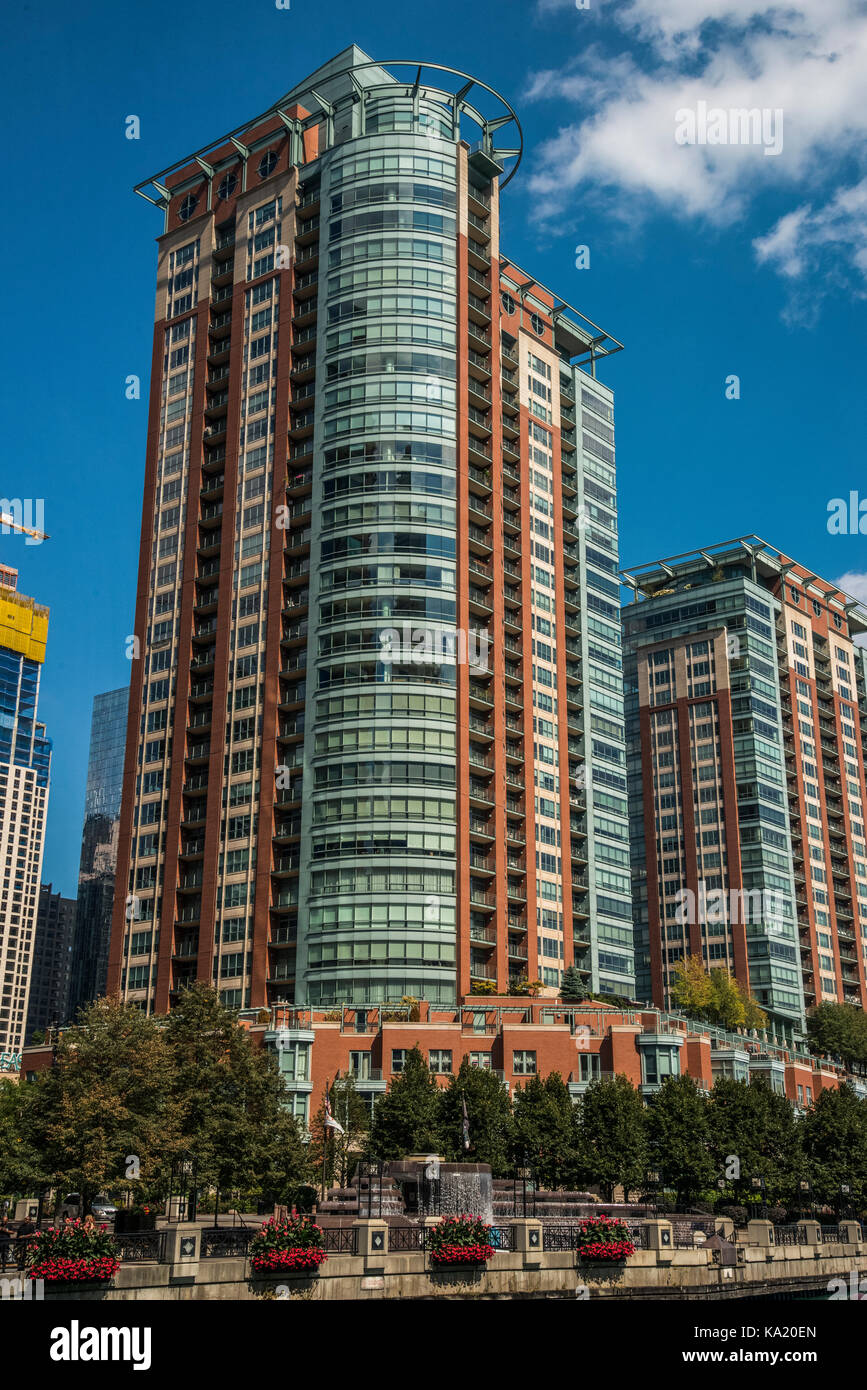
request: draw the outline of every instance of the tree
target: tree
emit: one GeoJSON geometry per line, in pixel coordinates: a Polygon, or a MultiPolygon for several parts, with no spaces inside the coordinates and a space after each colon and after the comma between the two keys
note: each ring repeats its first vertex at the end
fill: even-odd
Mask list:
{"type": "Polygon", "coordinates": [[[330,1101],[332,1116],[342,1127],[343,1133],[325,1125],[325,1102],[323,1098],[311,1125],[313,1143],[312,1164],[317,1178],[321,1179],[324,1149],[326,1183],[347,1187],[353,1158],[364,1152],[370,1128],[370,1112],[367,1104],[357,1091],[353,1077],[347,1073],[336,1077],[330,1088],[330,1101]]]}
{"type": "Polygon", "coordinates": [[[690,955],[677,962],[674,968],[671,989],[671,999],[674,1006],[683,1013],[692,1017],[705,1017],[711,1002],[711,981],[700,956],[690,955]]]}
{"type": "Polygon", "coordinates": [[[745,1027],[759,1029],[767,1028],[767,1016],[753,997],[742,989],[737,981],[725,967],[715,967],[708,973],[700,956],[689,956],[675,965],[671,994],[672,1004],[688,1016],[707,1020],[729,1030],[745,1027]]]}
{"type": "Polygon", "coordinates": [[[861,1068],[867,1060],[867,1016],[862,1009],[850,1005],[828,1002],[823,1002],[807,1016],[807,1032],[810,1049],[815,1055],[827,1055],[840,1058],[847,1065],[861,1068]]]}
{"type": "Polygon", "coordinates": [[[443,1157],[450,1161],[466,1161],[490,1164],[494,1178],[506,1176],[511,1168],[509,1162],[512,1116],[508,1090],[493,1071],[471,1065],[468,1058],[464,1057],[458,1073],[452,1075],[447,1088],[440,1095],[440,1131],[443,1157]],[[463,1104],[465,1100],[468,1120],[470,1148],[466,1151],[463,1140],[463,1104]]]}
{"type": "Polygon", "coordinates": [[[679,1200],[694,1200],[700,1192],[711,1186],[716,1176],[710,1150],[710,1135],[708,1123],[708,1103],[692,1078],[686,1075],[665,1077],[660,1089],[648,1100],[647,1115],[648,1146],[650,1166],[659,1170],[664,1184],[677,1190],[679,1200]]]}
{"type": "Polygon", "coordinates": [[[850,1184],[852,1201],[862,1210],[867,1202],[867,1102],[860,1100],[850,1085],[845,1084],[836,1089],[823,1090],[802,1121],[804,1171],[799,1175],[811,1181],[814,1195],[818,1200],[832,1203],[839,1202],[842,1184],[850,1184]]]}
{"type": "Polygon", "coordinates": [[[22,1140],[37,1156],[42,1185],[81,1192],[85,1209],[101,1190],[135,1189],[155,1179],[178,1134],[177,1108],[167,1089],[171,1063],[165,1029],[134,1006],[105,998],[80,1011],[78,1027],[65,1030],[57,1047],[56,1064],[24,1088],[19,1124],[22,1140]]]}
{"type": "Polygon", "coordinates": [[[764,1178],[767,1200],[788,1202],[794,1193],[800,1165],[800,1130],[791,1104],[785,1096],[775,1093],[763,1079],[757,1078],[749,1083],[728,1077],[719,1077],[710,1094],[707,1113],[711,1154],[718,1177],[726,1176],[726,1170],[733,1167],[729,1160],[736,1158],[740,1175],[727,1179],[735,1196],[741,1202],[756,1195],[751,1178],[764,1178]]]}
{"type": "Polygon", "coordinates": [[[196,1160],[198,1185],[213,1184],[219,1189],[260,1187],[274,1196],[290,1197],[296,1186],[308,1180],[308,1158],[296,1120],[287,1110],[285,1087],[276,1058],[268,1051],[254,1048],[249,1033],[239,1025],[235,1014],[223,1006],[215,990],[201,982],[182,992],[176,1005],[163,1027],[172,1058],[170,1096],[178,1118],[178,1150],[186,1151],[196,1160]]]}
{"type": "Polygon", "coordinates": [[[17,1083],[0,1081],[0,1195],[34,1195],[44,1183],[44,1174],[40,1156],[29,1137],[25,1139],[23,1115],[36,1083],[23,1081],[17,1083]]]}
{"type": "Polygon", "coordinates": [[[587,996],[587,988],[584,978],[578,969],[574,964],[567,967],[563,974],[560,993],[563,1000],[569,1002],[579,1002],[587,996]]]}
{"type": "Polygon", "coordinates": [[[555,1189],[569,1186],[574,1182],[577,1166],[575,1118],[571,1096],[559,1073],[553,1072],[543,1080],[537,1076],[532,1077],[522,1086],[516,1086],[513,1104],[513,1146],[516,1162],[522,1164],[525,1153],[540,1186],[555,1189]]]}
{"type": "Polygon", "coordinates": [[[380,1160],[399,1159],[410,1153],[437,1153],[439,1142],[440,1095],[436,1080],[417,1044],[405,1057],[402,1071],[391,1078],[387,1092],[379,1098],[375,1108],[371,1130],[371,1150],[380,1160]]]}
{"type": "Polygon", "coordinates": [[[580,1100],[578,1134],[579,1181],[591,1185],[598,1185],[607,1201],[613,1201],[615,1188],[620,1184],[628,1198],[630,1190],[640,1190],[644,1186],[647,1163],[647,1146],[644,1104],[640,1095],[626,1076],[621,1074],[612,1079],[592,1081],[580,1100]]]}

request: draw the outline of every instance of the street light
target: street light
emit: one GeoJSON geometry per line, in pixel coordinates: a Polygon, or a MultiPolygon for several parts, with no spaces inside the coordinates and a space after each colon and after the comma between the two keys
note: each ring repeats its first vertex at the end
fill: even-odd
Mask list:
{"type": "Polygon", "coordinates": [[[849,1183],[842,1183],[840,1188],[841,1198],[841,1217],[845,1219],[849,1216],[851,1209],[849,1199],[851,1192],[851,1187],[849,1183]]]}
{"type": "Polygon", "coordinates": [[[766,1184],[764,1178],[760,1176],[753,1176],[751,1179],[751,1186],[754,1192],[761,1192],[761,1207],[762,1219],[766,1219],[766,1184]]]}
{"type": "Polygon", "coordinates": [[[808,1210],[812,1216],[812,1187],[811,1182],[807,1179],[801,1179],[798,1184],[798,1189],[802,1203],[801,1210],[804,1211],[803,1203],[805,1198],[809,1198],[809,1205],[808,1210]]]}
{"type": "Polygon", "coordinates": [[[659,1212],[658,1201],[658,1194],[660,1182],[660,1174],[658,1170],[652,1169],[648,1169],[646,1175],[647,1185],[653,1194],[653,1205],[654,1213],[657,1217],[659,1212]]]}

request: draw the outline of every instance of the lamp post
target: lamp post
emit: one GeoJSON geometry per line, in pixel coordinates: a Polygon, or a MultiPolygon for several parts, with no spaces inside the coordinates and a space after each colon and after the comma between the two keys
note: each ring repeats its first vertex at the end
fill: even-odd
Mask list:
{"type": "Polygon", "coordinates": [[[847,1219],[851,1214],[851,1205],[849,1200],[851,1193],[851,1187],[849,1183],[843,1182],[840,1187],[841,1203],[841,1219],[847,1219]]]}
{"type": "Polygon", "coordinates": [[[658,1196],[660,1181],[660,1174],[658,1170],[650,1169],[646,1173],[646,1179],[648,1187],[653,1196],[653,1209],[655,1218],[659,1216],[658,1196]]]}
{"type": "Polygon", "coordinates": [[[804,1208],[804,1201],[808,1198],[809,1204],[806,1211],[812,1216],[812,1185],[809,1179],[801,1179],[798,1184],[798,1188],[801,1206],[800,1208],[803,1214],[804,1208]]]}
{"type": "Polygon", "coordinates": [[[751,1186],[754,1192],[761,1192],[761,1209],[762,1219],[766,1219],[767,1210],[766,1205],[766,1184],[764,1178],[760,1176],[753,1176],[751,1179],[751,1186]]]}

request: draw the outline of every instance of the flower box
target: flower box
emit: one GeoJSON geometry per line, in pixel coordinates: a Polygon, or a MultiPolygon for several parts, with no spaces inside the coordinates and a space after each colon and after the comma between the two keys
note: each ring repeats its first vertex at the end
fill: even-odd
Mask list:
{"type": "Polygon", "coordinates": [[[36,1232],[27,1245],[27,1270],[29,1279],[55,1284],[66,1283],[107,1283],[119,1269],[120,1262],[114,1241],[105,1226],[89,1231],[80,1219],[65,1221],[59,1226],[36,1232]]]}
{"type": "Polygon", "coordinates": [[[472,1216],[461,1215],[453,1217],[445,1217],[428,1231],[427,1243],[430,1262],[432,1266],[443,1269],[459,1267],[482,1267],[496,1253],[490,1241],[491,1228],[480,1219],[472,1216]]]}
{"type": "Polygon", "coordinates": [[[297,1249],[271,1250],[251,1256],[251,1266],[258,1273],[308,1273],[315,1272],[328,1255],[321,1249],[297,1249]]]}
{"type": "Polygon", "coordinates": [[[589,1217],[579,1223],[576,1244],[576,1249],[579,1259],[589,1262],[617,1263],[624,1261],[635,1253],[635,1246],[631,1238],[626,1223],[621,1220],[602,1215],[597,1217],[589,1217]]]}
{"type": "Polygon", "coordinates": [[[323,1229],[307,1218],[294,1215],[286,1219],[272,1218],[264,1223],[261,1229],[254,1237],[250,1246],[251,1267],[256,1273],[309,1274],[316,1273],[326,1258],[323,1229]]]}
{"type": "Polygon", "coordinates": [[[50,1256],[32,1263],[28,1270],[28,1277],[33,1280],[42,1280],[47,1283],[65,1283],[80,1282],[103,1283],[110,1281],[120,1266],[120,1262],[117,1258],[109,1256],[80,1259],[65,1257],[50,1256]]]}
{"type": "Polygon", "coordinates": [[[467,1266],[475,1266],[484,1265],[495,1253],[494,1248],[489,1244],[481,1244],[466,1246],[447,1244],[443,1244],[436,1251],[432,1251],[430,1257],[432,1264],[444,1267],[467,1266]]]}

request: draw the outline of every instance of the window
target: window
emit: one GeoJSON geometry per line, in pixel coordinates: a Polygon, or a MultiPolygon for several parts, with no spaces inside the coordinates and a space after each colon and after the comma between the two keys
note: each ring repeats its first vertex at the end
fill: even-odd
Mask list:
{"type": "Polygon", "coordinates": [[[225,200],[232,196],[237,186],[238,181],[237,176],[233,173],[227,173],[221,180],[218,186],[218,196],[221,200],[225,200]]]}
{"type": "Polygon", "coordinates": [[[370,1060],[370,1053],[367,1051],[350,1051],[350,1073],[355,1080],[369,1080],[371,1075],[370,1060]]]}
{"type": "Polygon", "coordinates": [[[536,1070],[537,1056],[535,1051],[515,1051],[513,1054],[513,1071],[515,1075],[536,1075],[536,1070]]]}
{"type": "Polygon", "coordinates": [[[516,307],[515,299],[507,292],[503,292],[501,295],[501,302],[504,312],[508,315],[514,314],[516,307]]]}
{"type": "Polygon", "coordinates": [[[261,158],[258,165],[258,174],[261,179],[265,179],[272,173],[276,166],[278,157],[274,150],[269,150],[261,158]]]}
{"type": "Polygon", "coordinates": [[[198,203],[198,195],[189,192],[184,198],[179,208],[179,217],[185,221],[191,217],[198,203]]]}
{"type": "Polygon", "coordinates": [[[487,1052],[474,1051],[469,1053],[469,1065],[486,1070],[491,1070],[491,1054],[487,1052]]]}
{"type": "Polygon", "coordinates": [[[531,316],[530,322],[534,332],[539,336],[543,336],[545,328],[545,324],[543,319],[539,315],[534,313],[531,316]]]}
{"type": "Polygon", "coordinates": [[[429,1053],[429,1066],[431,1071],[436,1074],[451,1074],[452,1070],[452,1054],[451,1050],[436,1049],[431,1049],[429,1053]]]}
{"type": "Polygon", "coordinates": [[[402,1072],[405,1062],[407,1054],[407,1049],[394,1049],[392,1052],[392,1072],[396,1074],[402,1072]]]}

